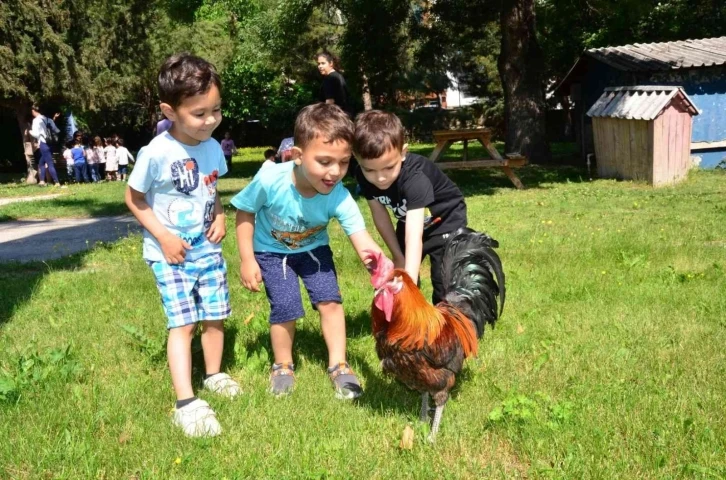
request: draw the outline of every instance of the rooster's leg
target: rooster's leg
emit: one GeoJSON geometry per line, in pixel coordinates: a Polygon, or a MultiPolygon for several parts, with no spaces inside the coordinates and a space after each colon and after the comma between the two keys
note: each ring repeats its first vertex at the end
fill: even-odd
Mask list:
{"type": "Polygon", "coordinates": [[[429,396],[428,392],[424,392],[422,395],[422,400],[420,416],[420,420],[423,422],[427,422],[429,418],[428,415],[428,406],[429,396]]]}
{"type": "Polygon", "coordinates": [[[438,431],[442,416],[443,411],[445,405],[441,405],[436,407],[432,425],[431,431],[428,437],[429,442],[433,443],[435,440],[438,431]]]}

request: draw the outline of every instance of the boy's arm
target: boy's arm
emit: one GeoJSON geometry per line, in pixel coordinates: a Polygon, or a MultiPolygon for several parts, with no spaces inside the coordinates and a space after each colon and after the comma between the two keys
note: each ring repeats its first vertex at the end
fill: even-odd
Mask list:
{"type": "Polygon", "coordinates": [[[375,200],[368,200],[368,204],[370,209],[375,226],[390,251],[393,258],[394,265],[398,268],[404,268],[404,254],[401,249],[397,239],[395,231],[389,214],[386,208],[379,202],[375,200]]]}
{"type": "Polygon", "coordinates": [[[226,221],[223,208],[218,194],[215,198],[214,217],[212,223],[206,233],[206,235],[209,241],[216,244],[221,242],[226,235],[226,221]]]}
{"type": "Polygon", "coordinates": [[[425,208],[421,208],[407,211],[406,216],[405,249],[406,252],[405,269],[414,282],[418,282],[419,273],[422,257],[422,241],[425,212],[425,208]]]}
{"type": "Polygon", "coordinates": [[[237,243],[241,262],[240,265],[240,278],[244,287],[251,291],[256,292],[260,291],[259,284],[262,280],[260,269],[254,255],[253,239],[255,226],[255,214],[238,209],[236,217],[236,225],[237,243]]]}
{"type": "Polygon", "coordinates": [[[146,201],[144,193],[137,191],[130,187],[126,187],[125,200],[126,204],[132,213],[143,227],[159,242],[166,261],[170,264],[176,264],[184,262],[186,251],[192,248],[189,244],[167,230],[159,221],[146,201]]]}
{"type": "Polygon", "coordinates": [[[373,239],[370,235],[367,230],[362,230],[349,236],[349,238],[360,259],[365,262],[366,255],[365,250],[373,251],[377,253],[379,252],[384,255],[380,247],[373,239]]]}

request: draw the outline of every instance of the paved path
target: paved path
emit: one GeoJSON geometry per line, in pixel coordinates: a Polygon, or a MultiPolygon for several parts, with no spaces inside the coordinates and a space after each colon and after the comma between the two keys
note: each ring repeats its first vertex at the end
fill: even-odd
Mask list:
{"type": "Polygon", "coordinates": [[[0,198],[0,206],[20,202],[24,202],[40,200],[45,200],[54,198],[63,195],[61,194],[48,194],[46,195],[28,196],[0,198]]]}
{"type": "Polygon", "coordinates": [[[126,236],[130,233],[140,231],[140,227],[131,214],[122,216],[87,218],[77,219],[25,220],[6,222],[0,222],[0,262],[15,261],[40,261],[58,258],[88,249],[100,241],[106,242],[115,241],[126,236]]]}

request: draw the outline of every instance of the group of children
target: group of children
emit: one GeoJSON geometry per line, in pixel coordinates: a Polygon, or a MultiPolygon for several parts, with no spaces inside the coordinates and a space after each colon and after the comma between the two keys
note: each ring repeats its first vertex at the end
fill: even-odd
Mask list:
{"type": "MultiPolygon", "coordinates": [[[[277,396],[291,393],[296,379],[292,353],[296,320],[305,315],[298,279],[302,280],[314,308],[320,313],[322,334],[328,350],[327,372],[337,398],[353,399],[364,393],[358,378],[347,362],[345,316],[326,225],[335,217],[363,262],[367,251],[382,252],[368,232],[356,202],[342,183],[354,152],[361,166],[356,175],[371,210],[376,227],[391,252],[396,267],[404,268],[416,282],[423,256],[431,255],[434,302],[444,294],[437,266],[449,234],[466,224],[466,207],[461,192],[452,181],[424,157],[407,152],[402,124],[395,115],[373,110],[359,115],[353,123],[345,112],[333,104],[318,103],[304,108],[297,116],[289,161],[265,166],[231,202],[236,209],[236,228],[241,284],[252,292],[260,292],[262,283],[270,306],[269,324],[274,359],[270,377],[270,392],[277,396]],[[399,222],[395,230],[387,210],[391,210],[399,222]]],[[[232,398],[242,393],[237,381],[220,371],[224,338],[223,321],[231,315],[226,265],[220,244],[226,234],[224,211],[217,192],[217,180],[228,171],[225,153],[211,134],[221,121],[221,80],[211,64],[198,57],[180,53],[164,61],[158,79],[160,107],[173,126],[140,151],[126,191],[126,204],[145,229],[143,255],[154,275],[167,319],[169,368],[177,400],[172,420],[187,436],[215,436],[222,430],[209,403],[195,396],[191,379],[191,341],[199,322],[205,363],[204,389],[232,398]]]]}
{"type": "Polygon", "coordinates": [[[72,140],[66,143],[65,148],[62,154],[66,162],[68,178],[74,178],[77,183],[85,182],[114,181],[118,180],[122,181],[128,179],[128,164],[135,161],[133,156],[124,145],[124,140],[116,135],[103,139],[99,136],[84,135],[80,132],[76,132],[72,140]]]}

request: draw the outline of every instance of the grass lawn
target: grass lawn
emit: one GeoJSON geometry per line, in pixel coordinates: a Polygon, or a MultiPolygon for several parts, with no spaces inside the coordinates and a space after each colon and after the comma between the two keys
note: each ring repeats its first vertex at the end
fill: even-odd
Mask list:
{"type": "MultiPolygon", "coordinates": [[[[357,404],[337,401],[324,371],[326,354],[316,314],[311,308],[299,323],[296,341],[297,389],[290,398],[274,399],[267,393],[269,350],[266,299],[240,287],[231,208],[227,210],[229,236],[224,240],[234,313],[227,325],[225,368],[242,384],[245,394],[234,402],[199,392],[215,408],[224,431],[220,438],[189,441],[170,425],[169,415],[174,399],[164,357],[165,323],[151,273],[141,257],[141,237],[136,236],[62,260],[0,267],[0,474],[0,478],[231,478],[722,478],[726,476],[726,295],[726,173],[695,171],[679,186],[655,189],[640,184],[604,180],[586,181],[578,169],[529,167],[518,172],[528,190],[516,191],[504,175],[494,170],[450,172],[467,196],[470,226],[487,231],[498,240],[509,287],[504,315],[496,329],[487,331],[480,344],[480,358],[469,362],[446,409],[436,445],[424,442],[429,429],[418,422],[419,396],[381,374],[370,333],[368,313],[371,297],[367,276],[337,223],[329,227],[348,319],[349,357],[367,391],[357,404]],[[413,450],[399,450],[399,440],[407,424],[416,430],[413,450]]],[[[63,198],[0,207],[0,218],[79,216],[124,212],[121,184],[71,187],[63,198]]],[[[219,187],[225,202],[249,181],[259,165],[263,149],[244,151],[219,187]]],[[[203,366],[199,345],[195,343],[195,379],[199,385],[203,366]]],[[[358,200],[365,217],[371,223],[364,200],[358,200]]]]}

